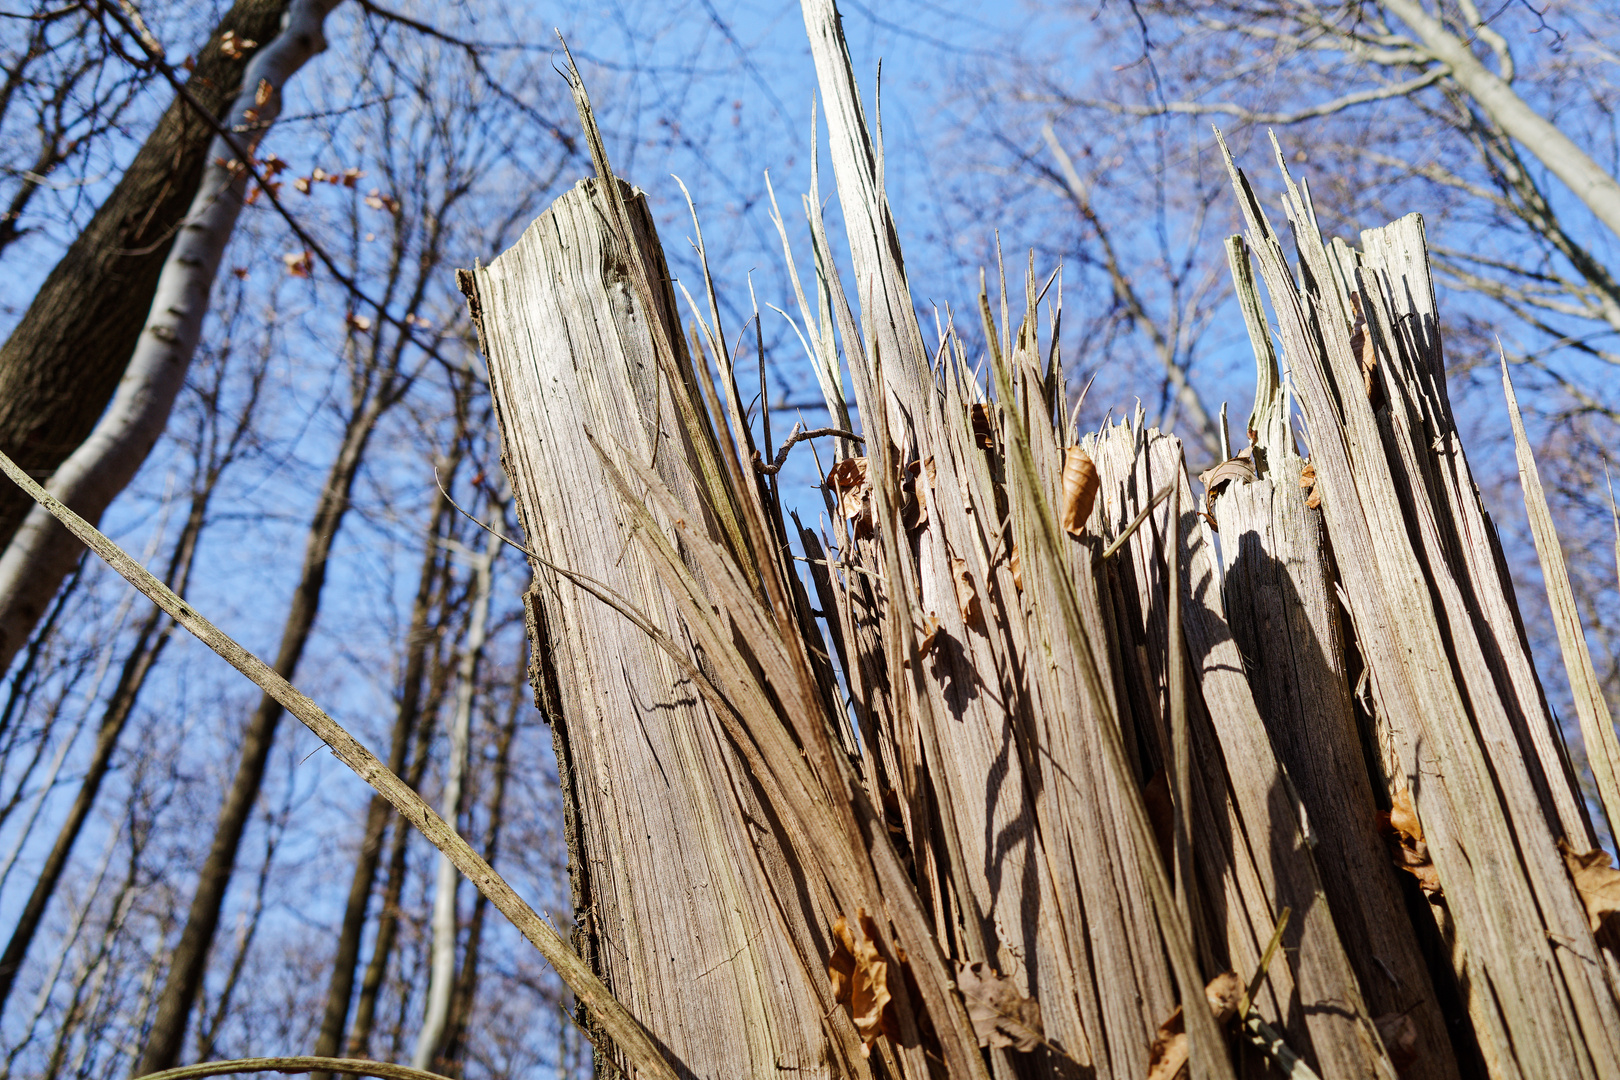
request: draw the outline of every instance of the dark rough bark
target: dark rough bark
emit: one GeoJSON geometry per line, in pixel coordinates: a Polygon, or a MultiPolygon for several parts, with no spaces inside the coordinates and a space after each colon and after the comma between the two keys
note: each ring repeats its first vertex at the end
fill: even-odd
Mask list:
{"type": "MultiPolygon", "coordinates": [[[[225,798],[180,939],[175,948],[149,1037],[134,1075],[140,1076],[177,1066],[186,1028],[204,975],[221,908],[234,869],[239,845],[255,805],[284,708],[267,694],[262,697],[244,733],[238,769],[225,798]]],[[[310,526],[301,577],[293,596],[274,668],[283,678],[292,678],[317,617],[332,543],[350,504],[350,492],[378,418],[388,397],[386,392],[373,398],[350,419],[341,449],[329,473],[310,526]]]]}
{"type": "MultiPolygon", "coordinates": [[[[111,193],[54,268],[0,351],[0,448],[36,477],[48,475],[84,440],[109,402],[144,326],[159,275],[177,228],[197,190],[214,130],[179,97],[168,108],[111,193]]],[[[233,101],[251,53],[232,58],[219,48],[224,32],[263,44],[276,35],[288,0],[236,0],[200,52],[186,86],[217,117],[233,101]]],[[[9,543],[32,503],[14,484],[0,487],[0,547],[9,543]]]]}

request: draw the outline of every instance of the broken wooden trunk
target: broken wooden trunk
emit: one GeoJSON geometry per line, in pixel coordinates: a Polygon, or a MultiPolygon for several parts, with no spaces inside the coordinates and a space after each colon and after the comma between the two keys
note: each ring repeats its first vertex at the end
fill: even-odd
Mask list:
{"type": "Polygon", "coordinates": [[[1570,874],[1598,869],[1589,812],[1536,678],[1500,545],[1474,489],[1451,416],[1420,220],[1363,233],[1359,249],[1322,241],[1306,196],[1290,182],[1287,207],[1301,259],[1292,267],[1239,171],[1232,176],[1249,235],[1227,245],[1258,368],[1248,447],[1192,485],[1178,440],[1134,418],[1083,436],[1074,429],[1059,343],[1061,288],[1042,323],[1043,287],[1029,265],[1020,309],[982,293],[974,341],[949,326],[924,346],[871,139],[830,0],[805,0],[856,290],[847,294],[826,237],[816,164],[805,201],[814,277],[802,284],[783,230],[802,336],[830,415],[819,528],[788,512],[770,427],[751,428],[708,275],[684,322],[643,195],[614,177],[576,72],[572,79],[598,172],[558,200],[508,253],[462,278],[491,371],[504,452],[534,574],[529,606],[536,700],[553,724],[567,817],[577,948],[685,1075],[875,1077],[1216,1077],[1620,1076],[1616,965],[1592,933],[1603,917],[1570,874]],[[1251,267],[1251,250],[1272,302],[1291,401],[1251,267]],[[1312,439],[1307,463],[1291,431],[1296,406],[1312,439]]]}

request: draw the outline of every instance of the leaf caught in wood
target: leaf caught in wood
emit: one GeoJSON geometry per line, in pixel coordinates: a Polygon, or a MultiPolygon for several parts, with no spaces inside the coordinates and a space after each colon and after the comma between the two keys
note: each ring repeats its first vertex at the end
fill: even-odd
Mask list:
{"type": "Polygon", "coordinates": [[[1015,587],[1020,593],[1024,590],[1020,552],[1018,547],[1015,543],[1010,546],[1009,565],[1015,587]]]}
{"type": "Polygon", "coordinates": [[[983,631],[986,627],[982,607],[973,577],[966,560],[952,557],[951,562],[952,574],[960,610],[964,620],[969,627],[983,631]]]}
{"type": "Polygon", "coordinates": [[[1253,447],[1251,446],[1213,467],[1199,474],[1199,480],[1204,486],[1211,502],[1233,479],[1248,484],[1256,479],[1257,473],[1252,460],[1253,447]]]}
{"type": "Polygon", "coordinates": [[[919,529],[929,522],[928,498],[927,491],[933,487],[935,479],[934,459],[930,457],[926,462],[927,480],[926,485],[921,481],[925,463],[918,461],[911,462],[903,471],[901,479],[902,506],[901,513],[902,521],[908,531],[919,529]]]}
{"type": "Polygon", "coordinates": [[[1099,480],[1096,466],[1088,454],[1079,445],[1066,448],[1062,478],[1063,498],[1063,528],[1070,536],[1078,538],[1084,534],[1085,525],[1091,514],[1099,487],[1099,480]]]}
{"type": "Polygon", "coordinates": [[[964,964],[957,962],[956,981],[966,1003],[968,1015],[981,1047],[1007,1048],[1028,1052],[1045,1041],[1039,1003],[1020,994],[1012,979],[997,972],[982,962],[964,964]]]}
{"type": "Polygon", "coordinates": [[[1374,1018],[1373,1022],[1392,1064],[1399,1071],[1406,1069],[1418,1059],[1417,1045],[1418,1033],[1417,1026],[1409,1011],[1387,1014],[1374,1018]]]}
{"type": "Polygon", "coordinates": [[[1438,874],[1431,861],[1420,823],[1414,809],[1409,788],[1394,794],[1391,811],[1379,813],[1378,828],[1394,846],[1394,864],[1415,877],[1426,896],[1434,903],[1440,903],[1443,894],[1438,874]]]}
{"type": "Polygon", "coordinates": [[[858,918],[864,937],[859,943],[842,915],[833,924],[834,950],[827,966],[836,1001],[848,1009],[862,1041],[862,1053],[868,1053],[870,1045],[882,1034],[893,1036],[892,1023],[885,1020],[885,1012],[891,998],[888,986],[889,966],[875,943],[876,925],[863,909],[859,909],[858,918]]]}
{"type": "Polygon", "coordinates": [[[837,463],[829,471],[823,486],[833,492],[837,500],[840,514],[850,521],[855,535],[858,539],[872,535],[873,521],[871,502],[872,487],[866,457],[851,457],[837,463]]]}
{"type": "MultiPolygon", "coordinates": [[[[1169,1018],[1159,1027],[1150,1050],[1148,1080],[1174,1080],[1186,1074],[1188,1062],[1188,1046],[1182,1007],[1178,1005],[1169,1018]]],[[[1234,971],[1227,971],[1215,977],[1205,988],[1206,999],[1217,1024],[1223,1024],[1234,1015],[1244,990],[1243,984],[1234,971]]]]}
{"type": "Polygon", "coordinates": [[[923,619],[922,635],[919,640],[917,649],[919,657],[925,655],[931,651],[935,645],[939,635],[941,627],[940,621],[934,614],[930,613],[923,619]]]}
{"type": "Polygon", "coordinates": [[[1352,351],[1359,363],[1363,376],[1365,393],[1371,398],[1374,390],[1373,376],[1376,366],[1376,351],[1373,337],[1369,330],[1367,320],[1363,311],[1359,293],[1351,292],[1351,299],[1354,311],[1354,321],[1351,331],[1351,341],[1352,351]]]}
{"type": "Polygon", "coordinates": [[[1315,466],[1307,462],[1300,474],[1299,487],[1308,491],[1306,502],[1307,507],[1314,509],[1319,508],[1321,504],[1321,494],[1317,484],[1317,478],[1315,466]]]}
{"type": "Polygon", "coordinates": [[[1558,844],[1569,873],[1587,911],[1592,931],[1598,945],[1620,956],[1620,871],[1610,865],[1610,856],[1599,849],[1582,854],[1575,852],[1561,837],[1558,844]]]}

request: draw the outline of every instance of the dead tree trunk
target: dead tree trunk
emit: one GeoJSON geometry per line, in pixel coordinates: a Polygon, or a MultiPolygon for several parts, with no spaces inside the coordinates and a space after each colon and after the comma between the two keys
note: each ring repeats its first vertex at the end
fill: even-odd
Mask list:
{"type": "Polygon", "coordinates": [[[463,279],[477,314],[502,430],[505,460],[529,548],[538,558],[531,596],[534,689],[552,726],[568,807],[570,864],[576,910],[575,948],[693,1076],[838,1075],[820,1007],[793,946],[811,930],[771,819],[754,796],[747,773],[690,680],[645,632],[550,569],[555,564],[602,582],[678,641],[685,637],[681,619],[633,534],[634,524],[604,472],[603,460],[656,464],[658,474],[701,522],[704,509],[692,494],[703,459],[686,437],[680,410],[702,409],[657,237],[642,196],[622,186],[638,250],[625,251],[609,227],[602,183],[588,179],[558,200],[507,253],[463,279]],[[649,311],[629,280],[630,259],[653,268],[656,307],[649,311]],[[685,369],[675,384],[659,363],[652,335],[660,331],[674,344],[685,369]]]}

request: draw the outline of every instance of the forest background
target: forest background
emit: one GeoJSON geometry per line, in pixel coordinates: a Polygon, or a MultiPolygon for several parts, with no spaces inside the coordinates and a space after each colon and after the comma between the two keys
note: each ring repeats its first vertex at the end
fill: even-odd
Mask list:
{"type": "MultiPolygon", "coordinates": [[[[729,327],[744,325],[756,294],[765,316],[765,372],[744,349],[739,378],[768,404],[778,431],[827,419],[796,332],[765,304],[792,310],[766,170],[796,250],[806,250],[797,195],[809,186],[814,78],[797,6],[730,2],[379,5],[350,0],[325,17],[327,48],[290,79],[259,159],[280,161],[278,201],[252,197],[230,238],[186,385],[151,456],[102,519],[105,530],[260,656],[289,655],[295,681],[379,753],[395,747],[407,776],[559,926],[570,919],[551,738],[527,688],[521,563],[445,503],[438,481],[473,515],[513,532],[482,366],[452,271],[500,253],[551,200],[591,169],[558,65],[557,28],[581,64],[619,174],[648,191],[675,277],[698,281],[686,192],[696,206],[729,327]]],[[[969,301],[997,259],[1063,270],[1065,353],[1084,427],[1136,406],[1186,439],[1193,471],[1218,459],[1221,402],[1240,446],[1254,369],[1219,243],[1238,223],[1208,125],[1220,123],[1240,158],[1264,162],[1274,128],[1294,171],[1309,178],[1329,236],[1421,211],[1435,251],[1454,401],[1487,504],[1501,527],[1538,657],[1557,655],[1520,500],[1495,369],[1497,338],[1514,366],[1605,693],[1620,708],[1620,613],[1606,459],[1617,438],[1618,239],[1390,11],[1401,4],[1099,2],[1035,5],[888,0],[840,4],[855,65],[870,95],[880,60],[885,177],[924,318],[969,301]]],[[[125,1076],[138,1064],[308,1051],[320,1045],[472,1076],[588,1075],[589,1055],[555,975],[408,830],[400,834],[355,778],[213,656],[162,621],[103,565],[81,561],[17,651],[0,684],[0,935],[12,943],[100,759],[107,769],[14,973],[1,969],[0,1074],[125,1076]],[[223,851],[221,819],[233,792],[245,815],[223,851]],[[263,779],[241,787],[258,739],[263,779]]],[[[0,12],[0,334],[9,334],[176,96],[142,33],[182,79],[228,5],[15,2],[0,12]]],[[[1615,176],[1620,17],[1606,5],[1447,2],[1436,8],[1469,53],[1615,176]]],[[[814,469],[801,451],[783,474],[783,491],[815,515],[814,469]]],[[[1540,671],[1559,716],[1574,719],[1560,665],[1540,671]]]]}

